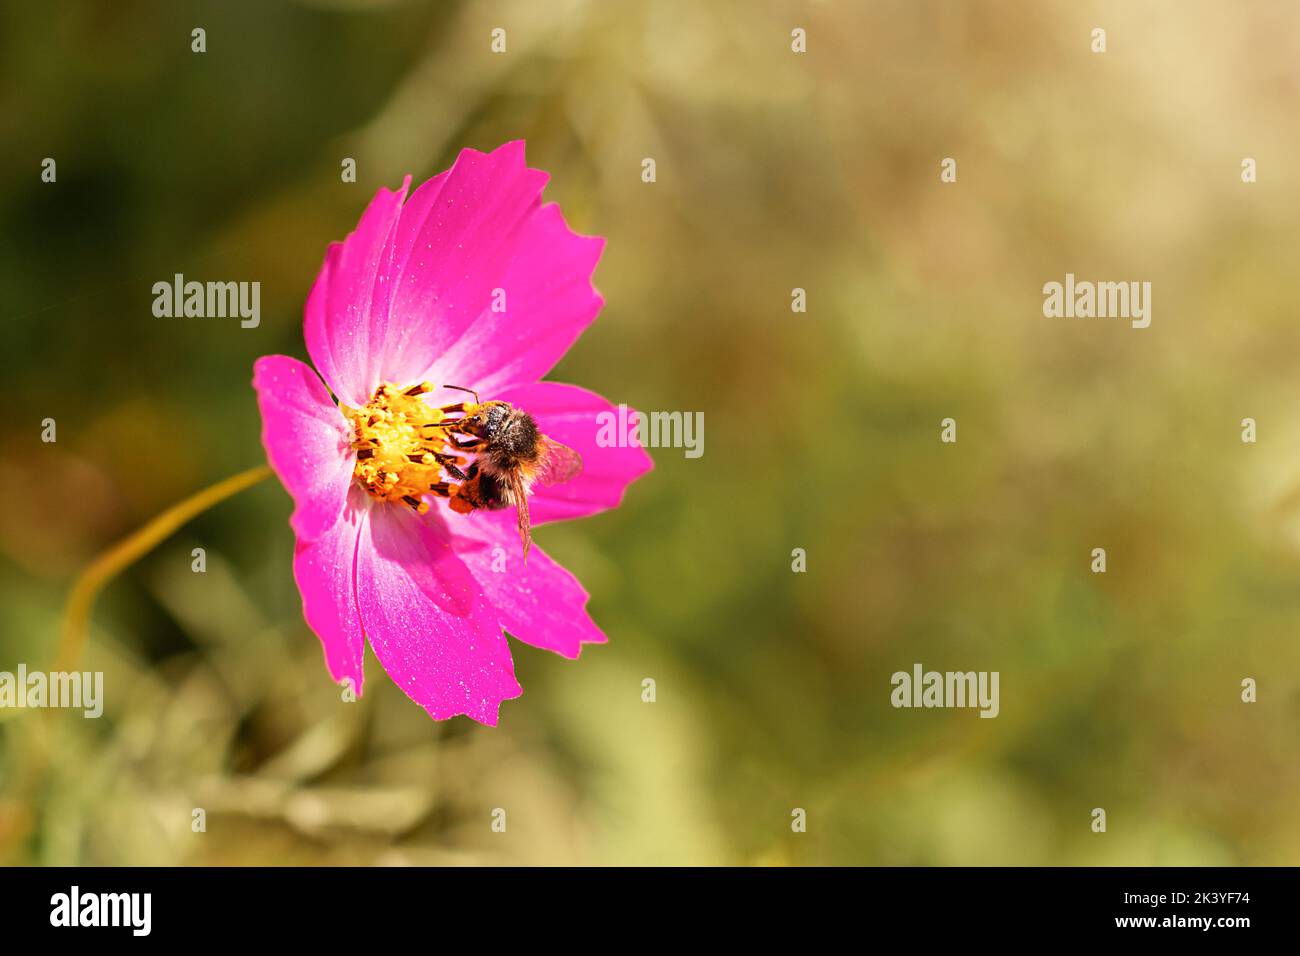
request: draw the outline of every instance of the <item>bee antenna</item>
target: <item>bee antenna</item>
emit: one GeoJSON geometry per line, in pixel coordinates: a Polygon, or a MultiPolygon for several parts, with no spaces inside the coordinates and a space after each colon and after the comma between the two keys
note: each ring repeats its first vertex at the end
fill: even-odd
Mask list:
{"type": "Polygon", "coordinates": [[[472,389],[455,385],[444,385],[443,387],[445,388],[462,391],[473,395],[476,404],[481,404],[479,397],[476,391],[472,389]]]}

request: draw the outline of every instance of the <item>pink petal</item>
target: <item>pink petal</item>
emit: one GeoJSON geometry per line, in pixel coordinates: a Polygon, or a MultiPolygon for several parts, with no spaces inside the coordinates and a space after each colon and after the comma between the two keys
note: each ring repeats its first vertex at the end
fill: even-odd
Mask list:
{"type": "Polygon", "coordinates": [[[485,396],[510,386],[535,382],[548,373],[600,311],[604,301],[591,284],[591,277],[604,246],[604,238],[579,236],[568,228],[557,203],[540,207],[520,229],[514,258],[500,284],[504,297],[504,312],[484,311],[447,353],[439,358],[427,377],[435,382],[472,386],[485,396]]]}
{"type": "Polygon", "coordinates": [[[584,643],[605,643],[607,639],[587,613],[588,594],[572,574],[554,561],[534,543],[525,564],[514,512],[477,512],[448,526],[454,530],[456,550],[496,610],[505,629],[520,641],[575,659],[584,643]]]}
{"type": "Polygon", "coordinates": [[[612,416],[614,435],[623,435],[617,426],[619,411],[601,396],[576,386],[550,382],[540,382],[505,390],[493,396],[516,405],[535,417],[543,433],[573,448],[583,457],[583,471],[574,479],[564,484],[534,488],[530,501],[531,521],[536,525],[551,521],[581,517],[616,507],[630,483],[654,466],[646,451],[635,444],[635,433],[630,433],[628,447],[603,447],[597,443],[607,416],[612,416]]]}
{"type": "Polygon", "coordinates": [[[362,693],[364,641],[355,595],[355,566],[361,523],[369,506],[367,494],[354,484],[341,517],[328,532],[314,541],[297,540],[293,564],[294,576],[303,600],[304,617],[322,643],[329,672],[337,683],[349,679],[357,696],[362,693]]]}
{"type": "Polygon", "coordinates": [[[357,556],[357,597],[362,623],[371,645],[386,671],[403,691],[438,720],[462,714],[494,727],[501,701],[519,696],[522,691],[514,676],[511,655],[497,617],[472,575],[453,551],[449,534],[436,514],[425,520],[396,505],[375,505],[363,526],[357,556]]]}
{"type": "MultiPolygon", "coordinates": [[[[529,226],[528,250],[534,250],[548,224],[529,228],[548,175],[525,167],[523,141],[515,141],[488,154],[464,149],[451,169],[422,184],[403,207],[409,177],[398,192],[380,189],[366,210],[356,230],[341,244],[332,244],[306,305],[305,334],[310,355],[335,393],[350,406],[363,405],[380,381],[413,382],[426,378],[432,365],[491,304],[494,289],[501,287],[529,226]]],[[[522,277],[515,276],[524,298],[530,294],[522,277]]]]}
{"type": "Polygon", "coordinates": [[[371,369],[373,350],[384,342],[387,294],[380,292],[381,308],[375,309],[376,287],[388,281],[392,252],[390,241],[410,180],[408,176],[397,193],[381,187],[363,214],[357,228],[341,243],[331,243],[324,263],[306,302],[304,332],[308,353],[332,390],[342,401],[356,408],[364,405],[378,384],[371,369]]]}
{"type": "Polygon", "coordinates": [[[426,344],[434,338],[431,321],[393,320],[392,297],[407,269],[416,242],[452,170],[449,169],[424,182],[414,191],[401,209],[396,228],[391,237],[385,279],[377,288],[374,305],[377,317],[376,326],[382,321],[382,334],[374,337],[379,344],[372,352],[373,374],[376,379],[402,384],[415,382],[420,373],[427,369],[435,357],[426,344]]]}
{"type": "Polygon", "coordinates": [[[488,154],[463,149],[451,170],[420,188],[403,214],[394,242],[393,288],[384,351],[379,369],[384,378],[400,383],[425,379],[437,359],[490,307],[494,289],[501,287],[538,205],[548,174],[525,167],[524,142],[515,140],[488,154]]]}
{"type": "Polygon", "coordinates": [[[331,529],[343,509],[355,463],[350,449],[352,427],[338,410],[316,373],[302,362],[283,355],[260,357],[254,365],[254,384],[263,421],[262,440],[270,462],[296,506],[290,523],[299,538],[310,542],[331,529]]]}

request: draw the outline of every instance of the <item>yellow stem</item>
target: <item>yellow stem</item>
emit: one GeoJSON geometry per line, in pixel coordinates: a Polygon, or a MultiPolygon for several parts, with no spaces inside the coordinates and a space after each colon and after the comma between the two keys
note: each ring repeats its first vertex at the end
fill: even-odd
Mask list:
{"type": "Polygon", "coordinates": [[[234,475],[174,505],[113,546],[99,557],[78,576],[68,600],[55,665],[55,671],[65,672],[74,670],[85,642],[91,610],[98,594],[112,578],[172,534],[185,523],[211,507],[270,476],[272,472],[268,466],[262,465],[234,475]]]}

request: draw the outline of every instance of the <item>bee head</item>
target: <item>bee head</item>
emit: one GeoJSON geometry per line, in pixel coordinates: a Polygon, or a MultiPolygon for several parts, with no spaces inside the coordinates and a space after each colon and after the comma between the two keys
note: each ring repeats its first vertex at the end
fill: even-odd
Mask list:
{"type": "Polygon", "coordinates": [[[473,411],[460,420],[458,427],[460,431],[482,438],[493,440],[498,437],[514,410],[507,402],[493,400],[474,406],[473,411]]]}

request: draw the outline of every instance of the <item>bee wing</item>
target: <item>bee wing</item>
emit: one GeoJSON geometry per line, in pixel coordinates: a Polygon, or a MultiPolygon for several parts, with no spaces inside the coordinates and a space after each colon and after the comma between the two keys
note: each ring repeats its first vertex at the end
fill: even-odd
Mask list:
{"type": "Polygon", "coordinates": [[[543,454],[531,478],[532,484],[552,485],[561,484],[571,480],[581,473],[583,464],[580,454],[571,448],[553,439],[543,436],[543,454]]]}
{"type": "Polygon", "coordinates": [[[576,477],[582,470],[582,458],[576,451],[561,443],[544,436],[541,440],[542,453],[537,463],[525,473],[523,469],[512,469],[507,478],[509,496],[517,511],[518,525],[525,561],[531,546],[531,533],[528,497],[531,486],[560,484],[576,477]]]}
{"type": "Polygon", "coordinates": [[[527,489],[522,474],[517,470],[512,470],[508,477],[509,494],[516,507],[517,514],[518,528],[523,548],[523,555],[526,562],[531,545],[531,535],[530,516],[527,489]]]}

